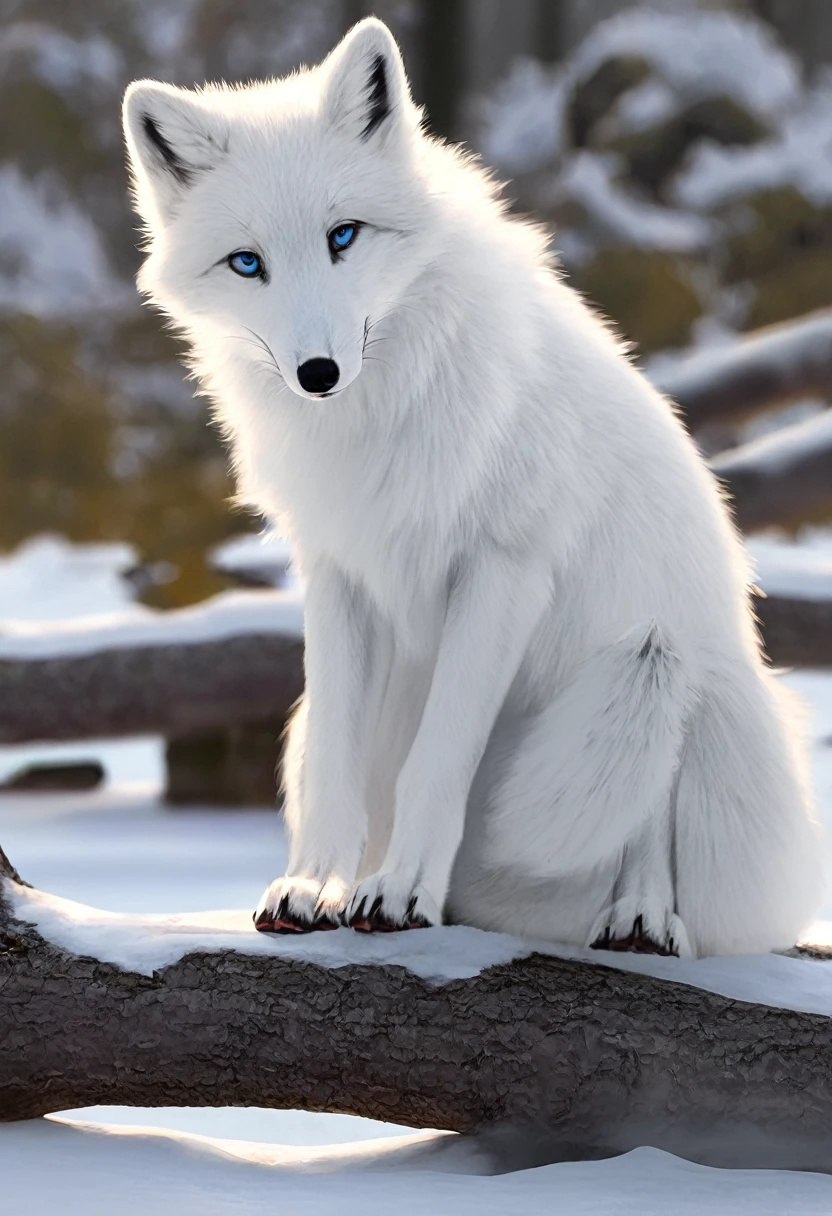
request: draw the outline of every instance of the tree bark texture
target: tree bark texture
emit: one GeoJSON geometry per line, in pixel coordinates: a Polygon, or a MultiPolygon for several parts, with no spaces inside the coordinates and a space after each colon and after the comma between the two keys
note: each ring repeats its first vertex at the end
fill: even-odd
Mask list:
{"type": "Polygon", "coordinates": [[[694,432],[707,423],[737,419],[763,409],[803,398],[815,398],[828,401],[832,392],[832,310],[823,310],[784,324],[758,331],[728,347],[693,357],[660,382],[659,387],[680,406],[688,426],[694,432]]]}
{"type": "MultiPolygon", "coordinates": [[[[174,740],[223,735],[228,729],[244,726],[259,737],[265,731],[276,740],[290,709],[303,690],[303,644],[299,639],[272,634],[247,634],[212,642],[164,644],[163,626],[159,644],[127,648],[108,648],[92,654],[43,659],[0,659],[0,744],[159,734],[174,740]]],[[[825,667],[832,666],[832,601],[771,597],[754,601],[768,653],[774,664],[825,667]]],[[[219,758],[226,767],[252,751],[225,739],[219,758]]]]}
{"type": "Polygon", "coordinates": [[[151,976],[125,972],[110,964],[67,954],[7,915],[0,922],[0,1120],[15,1120],[86,1105],[199,1106],[242,1105],[343,1112],[419,1127],[486,1133],[516,1165],[605,1156],[648,1143],[708,1165],[832,1170],[832,1019],[734,1001],[696,989],[602,966],[538,955],[488,969],[474,978],[435,985],[397,966],[345,966],[336,970],[279,958],[227,952],[191,955],[151,976]]]}

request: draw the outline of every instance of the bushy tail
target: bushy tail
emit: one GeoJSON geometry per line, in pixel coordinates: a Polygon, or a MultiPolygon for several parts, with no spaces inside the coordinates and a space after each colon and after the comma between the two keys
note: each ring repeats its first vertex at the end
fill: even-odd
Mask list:
{"type": "Polygon", "coordinates": [[[793,946],[815,916],[822,888],[817,828],[813,816],[802,743],[800,705],[771,673],[740,665],[717,672],[690,722],[679,777],[676,805],[676,869],[677,907],[697,955],[764,952],[793,946]]]}
{"type": "Polygon", "coordinates": [[[538,717],[515,752],[494,796],[488,830],[495,859],[522,867],[527,874],[545,877],[590,869],[618,856],[626,843],[657,810],[665,810],[681,752],[690,694],[682,660],[655,626],[635,631],[581,665],[572,681],[538,717]]]}

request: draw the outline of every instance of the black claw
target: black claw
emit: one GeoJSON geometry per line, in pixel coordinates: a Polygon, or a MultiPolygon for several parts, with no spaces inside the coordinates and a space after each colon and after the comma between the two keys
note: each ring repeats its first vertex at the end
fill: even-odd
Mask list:
{"type": "Polygon", "coordinates": [[[377,918],[383,904],[383,897],[380,893],[374,901],[371,907],[367,918],[371,920],[377,918]]]}
{"type": "Polygon", "coordinates": [[[274,923],[272,918],[265,910],[258,918],[256,915],[253,919],[256,930],[261,932],[264,931],[270,932],[274,931],[273,927],[274,923]]]}
{"type": "Polygon", "coordinates": [[[643,938],[647,936],[644,931],[643,918],[640,913],[635,919],[633,924],[632,937],[636,939],[643,938]]]}
{"type": "Polygon", "coordinates": [[[340,921],[336,912],[336,919],[333,919],[329,912],[324,910],[323,906],[319,903],[316,907],[313,915],[312,928],[316,930],[324,930],[322,931],[334,930],[340,927],[340,921]]]}

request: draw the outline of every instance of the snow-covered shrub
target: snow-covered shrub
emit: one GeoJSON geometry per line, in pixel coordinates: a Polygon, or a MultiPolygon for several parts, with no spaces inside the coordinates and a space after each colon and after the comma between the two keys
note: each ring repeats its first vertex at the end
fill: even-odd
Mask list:
{"type": "Polygon", "coordinates": [[[596,26],[563,64],[552,70],[522,61],[481,109],[483,153],[500,171],[517,175],[512,191],[522,209],[534,209],[557,230],[555,242],[567,270],[647,354],[667,344],[684,344],[709,331],[709,318],[721,329],[747,329],[832,304],[832,75],[805,82],[798,60],[778,43],[772,29],[752,16],[688,7],[680,13],[635,6],[596,26]]]}

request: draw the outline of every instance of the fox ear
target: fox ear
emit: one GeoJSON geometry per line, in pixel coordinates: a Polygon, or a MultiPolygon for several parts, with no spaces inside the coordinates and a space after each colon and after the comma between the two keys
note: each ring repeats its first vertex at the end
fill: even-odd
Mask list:
{"type": "Polygon", "coordinates": [[[227,132],[221,117],[208,106],[199,94],[157,82],[143,80],[134,82],[126,90],[123,107],[123,122],[129,160],[134,177],[136,202],[140,212],[149,223],[164,223],[172,218],[183,195],[199,174],[212,168],[224,153],[227,142],[227,132]]]}
{"type": "Polygon", "coordinates": [[[377,18],[367,18],[354,26],[321,66],[327,75],[324,94],[325,111],[330,121],[363,141],[368,141],[378,134],[382,135],[403,123],[415,126],[419,115],[412,101],[400,50],[388,27],[377,18]]]}

